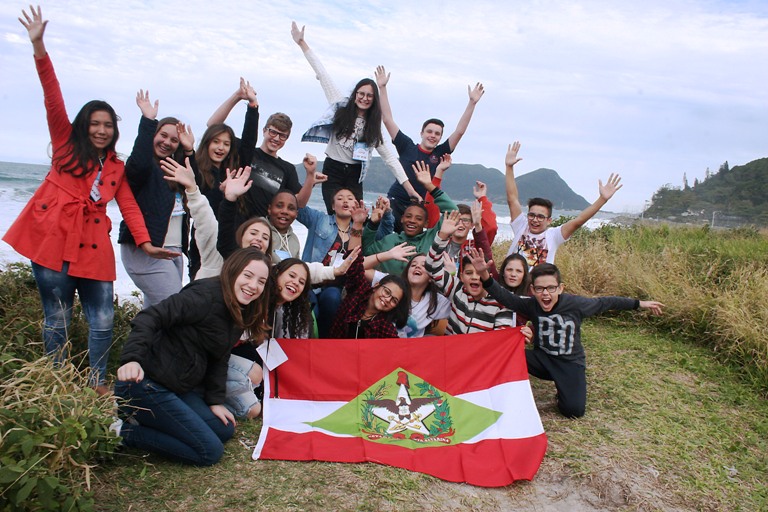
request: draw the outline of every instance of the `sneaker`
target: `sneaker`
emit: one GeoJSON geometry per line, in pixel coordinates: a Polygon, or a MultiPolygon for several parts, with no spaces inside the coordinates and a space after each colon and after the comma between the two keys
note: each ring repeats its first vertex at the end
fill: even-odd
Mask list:
{"type": "Polygon", "coordinates": [[[115,420],[109,427],[109,431],[114,432],[116,437],[120,437],[123,424],[123,420],[119,418],[115,418],[115,420]]]}

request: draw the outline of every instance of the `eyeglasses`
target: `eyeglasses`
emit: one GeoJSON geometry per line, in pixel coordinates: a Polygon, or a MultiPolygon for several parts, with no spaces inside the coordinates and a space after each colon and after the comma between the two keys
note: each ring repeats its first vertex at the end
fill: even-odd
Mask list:
{"type": "Polygon", "coordinates": [[[372,99],[374,98],[374,94],[372,93],[367,93],[360,91],[359,91],[356,93],[357,97],[368,99],[372,99]]]}
{"type": "Polygon", "coordinates": [[[547,216],[542,214],[538,214],[530,212],[527,214],[527,218],[531,220],[537,220],[541,221],[545,220],[549,217],[547,216]]]}
{"type": "Polygon", "coordinates": [[[289,135],[288,133],[285,133],[277,131],[270,127],[267,127],[266,130],[269,136],[274,138],[275,137],[279,138],[280,141],[285,141],[288,139],[289,135]]]}
{"type": "Polygon", "coordinates": [[[461,218],[457,221],[460,223],[468,225],[473,223],[471,218],[461,218]]]}
{"type": "Polygon", "coordinates": [[[539,294],[543,293],[546,290],[550,295],[555,293],[558,289],[560,285],[552,285],[548,286],[532,286],[534,293],[539,294]]]}
{"type": "Polygon", "coordinates": [[[387,286],[383,285],[381,285],[382,293],[383,297],[392,303],[396,306],[399,304],[399,299],[393,296],[393,292],[387,286]]]}

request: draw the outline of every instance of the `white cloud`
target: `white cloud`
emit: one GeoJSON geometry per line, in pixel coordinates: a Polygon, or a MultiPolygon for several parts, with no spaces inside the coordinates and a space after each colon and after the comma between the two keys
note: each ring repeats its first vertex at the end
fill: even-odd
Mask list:
{"type": "MultiPolygon", "coordinates": [[[[426,117],[438,116],[452,129],[467,104],[466,86],[482,80],[487,91],[455,156],[457,161],[501,167],[507,143],[519,138],[523,143],[522,172],[540,167],[554,168],[580,193],[593,200],[598,179],[619,170],[627,184],[608,206],[617,210],[641,205],[661,184],[680,181],[686,171],[690,180],[727,160],[734,165],[765,155],[764,128],[768,119],[768,66],[768,7],[762,2],[672,0],[632,4],[603,1],[570,2],[551,0],[504,3],[488,0],[471,3],[455,0],[414,3],[383,1],[335,2],[286,1],[281,3],[127,0],[90,4],[63,0],[42,8],[50,22],[46,37],[72,115],[87,100],[97,96],[113,103],[123,118],[120,151],[129,152],[138,119],[135,92],[146,87],[161,101],[161,115],[174,114],[191,122],[199,136],[210,113],[235,89],[239,75],[248,78],[256,87],[264,116],[279,109],[294,118],[296,135],[325,109],[324,97],[310,69],[289,34],[291,19],[306,25],[307,38],[343,91],[384,63],[392,73],[390,95],[398,125],[414,137],[426,117]]],[[[6,4],[0,7],[0,132],[5,143],[0,148],[0,160],[44,161],[47,137],[41,98],[25,32],[16,19],[21,11],[6,4]]],[[[297,162],[306,151],[322,153],[322,145],[301,143],[295,135],[287,144],[283,156],[297,162]]],[[[243,108],[232,114],[229,121],[239,132],[243,108]]]]}

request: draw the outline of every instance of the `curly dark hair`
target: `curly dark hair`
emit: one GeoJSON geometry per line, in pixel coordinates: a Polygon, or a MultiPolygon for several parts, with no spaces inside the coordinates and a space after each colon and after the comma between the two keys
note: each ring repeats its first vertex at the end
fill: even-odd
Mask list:
{"type": "Polygon", "coordinates": [[[359,142],[364,142],[369,146],[377,146],[383,143],[383,137],[381,132],[382,114],[380,102],[379,91],[376,82],[368,78],[364,78],[357,83],[346,105],[339,107],[334,114],[333,123],[333,131],[338,138],[347,137],[353,133],[356,120],[358,116],[357,107],[355,103],[355,98],[360,88],[366,85],[370,85],[373,90],[374,97],[370,107],[365,112],[365,125],[362,137],[359,142]]]}
{"type": "Polygon", "coordinates": [[[292,301],[283,304],[283,332],[287,333],[287,337],[294,338],[302,337],[309,334],[312,329],[312,309],[309,297],[309,293],[311,288],[309,268],[305,262],[297,258],[288,258],[282,260],[272,267],[272,282],[274,287],[273,296],[273,309],[278,307],[277,300],[280,291],[277,282],[278,277],[295,265],[303,267],[306,273],[306,280],[304,288],[297,298],[292,301]]]}
{"type": "Polygon", "coordinates": [[[75,177],[81,178],[89,175],[99,168],[99,153],[89,139],[89,129],[92,114],[99,111],[107,112],[111,118],[114,129],[113,138],[105,149],[106,153],[115,152],[116,143],[119,137],[118,123],[119,118],[111,105],[101,100],[92,100],[85,104],[80,110],[72,123],[72,129],[63,154],[58,154],[58,148],[54,148],[53,162],[58,164],[58,171],[71,174],[75,177]]]}

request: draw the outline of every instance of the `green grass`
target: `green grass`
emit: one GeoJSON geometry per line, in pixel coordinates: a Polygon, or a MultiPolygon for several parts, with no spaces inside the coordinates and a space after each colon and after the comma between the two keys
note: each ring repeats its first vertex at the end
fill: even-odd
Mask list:
{"type": "Polygon", "coordinates": [[[500,510],[542,507],[541,500],[561,500],[557,493],[571,492],[586,496],[595,508],[637,510],[765,510],[768,506],[767,480],[768,470],[768,404],[737,370],[718,363],[707,349],[619,322],[632,316],[623,314],[620,318],[590,321],[583,332],[588,358],[589,393],[587,415],[579,420],[567,420],[555,412],[553,384],[533,379],[534,392],[550,442],[547,456],[534,482],[523,482],[501,489],[485,489],[444,482],[428,476],[375,464],[340,464],[316,462],[256,461],[249,460],[261,423],[241,424],[235,439],[228,443],[223,463],[211,468],[188,468],[129,451],[97,470],[96,498],[100,510],[124,510],[129,503],[136,510],[215,510],[219,509],[400,511],[433,510],[500,510]]]}

